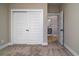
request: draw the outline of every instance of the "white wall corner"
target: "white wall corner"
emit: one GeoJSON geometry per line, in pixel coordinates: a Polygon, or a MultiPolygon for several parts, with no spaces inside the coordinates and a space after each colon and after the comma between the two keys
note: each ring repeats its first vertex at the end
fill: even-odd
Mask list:
{"type": "Polygon", "coordinates": [[[0,45],[0,49],[2,49],[10,45],[13,45],[11,43],[7,43],[5,44],[1,46],[0,45]]]}
{"type": "Polygon", "coordinates": [[[70,48],[67,44],[64,44],[65,48],[66,48],[75,56],[79,56],[75,51],[70,48]]]}

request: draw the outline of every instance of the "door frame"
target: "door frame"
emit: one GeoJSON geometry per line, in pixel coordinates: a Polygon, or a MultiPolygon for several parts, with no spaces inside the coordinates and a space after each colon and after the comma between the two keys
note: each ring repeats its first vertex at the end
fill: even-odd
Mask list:
{"type": "MultiPolygon", "coordinates": [[[[60,16],[61,14],[62,11],[63,13],[63,9],[61,12],[55,13],[48,13],[48,16],[60,16]]],[[[63,17],[63,47],[64,45],[64,12],[62,15],[63,15],[62,19],[63,17]]]]}
{"type": "MultiPolygon", "coordinates": [[[[27,11],[25,12],[30,11],[40,11],[42,14],[42,21],[43,19],[43,9],[11,9],[10,14],[10,24],[9,22],[10,26],[10,40],[11,38],[10,43],[13,44],[14,44],[12,40],[12,34],[13,36],[12,29],[12,20],[13,12],[16,11],[27,11]]],[[[44,43],[43,42],[39,43],[40,44],[44,45],[42,44],[44,43]]],[[[42,36],[42,42],[43,41],[43,37],[42,36]]],[[[26,44],[28,44],[27,42],[26,44]]],[[[44,22],[43,21],[43,23],[44,23],[44,22]]],[[[43,25],[43,24],[42,23],[42,25],[43,25]]],[[[43,32],[42,33],[43,35],[43,32]]]]}

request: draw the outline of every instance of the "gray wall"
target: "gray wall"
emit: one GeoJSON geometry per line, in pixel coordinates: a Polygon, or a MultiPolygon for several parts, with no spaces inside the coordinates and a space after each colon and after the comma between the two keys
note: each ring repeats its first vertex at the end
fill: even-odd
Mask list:
{"type": "Polygon", "coordinates": [[[9,19],[8,8],[8,4],[0,4],[0,45],[2,45],[9,42],[9,19]]]}
{"type": "Polygon", "coordinates": [[[48,13],[59,13],[60,11],[61,4],[55,3],[48,3],[48,13]]]}
{"type": "Polygon", "coordinates": [[[66,46],[67,46],[75,52],[75,53],[79,55],[79,4],[65,4],[63,5],[64,15],[64,42],[66,46]]]}

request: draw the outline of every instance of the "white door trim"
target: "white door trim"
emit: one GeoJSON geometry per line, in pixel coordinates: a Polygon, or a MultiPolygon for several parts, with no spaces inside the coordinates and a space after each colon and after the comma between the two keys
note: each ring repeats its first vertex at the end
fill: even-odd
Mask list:
{"type": "MultiPolygon", "coordinates": [[[[10,26],[10,33],[11,37],[10,35],[11,43],[14,44],[12,41],[12,16],[13,12],[20,11],[26,11],[24,12],[31,11],[41,11],[42,13],[41,17],[42,15],[42,20],[43,18],[43,9],[11,9],[11,15],[10,26]]],[[[43,42],[42,42],[39,44],[43,44],[43,42]]]]}
{"type": "Polygon", "coordinates": [[[11,12],[16,11],[39,11],[43,12],[43,9],[11,9],[11,12]]]}

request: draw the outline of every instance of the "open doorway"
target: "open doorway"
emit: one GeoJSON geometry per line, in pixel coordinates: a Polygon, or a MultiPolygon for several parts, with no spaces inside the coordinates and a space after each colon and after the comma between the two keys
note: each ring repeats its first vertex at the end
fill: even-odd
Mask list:
{"type": "Polygon", "coordinates": [[[59,13],[48,13],[48,29],[47,27],[48,31],[48,42],[49,44],[55,42],[57,42],[61,44],[62,45],[64,45],[64,39],[63,38],[64,34],[62,33],[64,33],[63,28],[63,12],[62,11],[59,13]]]}
{"type": "Polygon", "coordinates": [[[48,43],[52,43],[53,42],[58,41],[58,16],[56,15],[50,15],[52,16],[48,16],[48,43]]]}
{"type": "Polygon", "coordinates": [[[48,3],[48,23],[47,21],[48,25],[47,29],[48,31],[48,43],[58,42],[59,44],[64,45],[64,28],[63,24],[64,26],[63,13],[62,4],[57,3],[51,4],[53,3],[48,3]]]}

